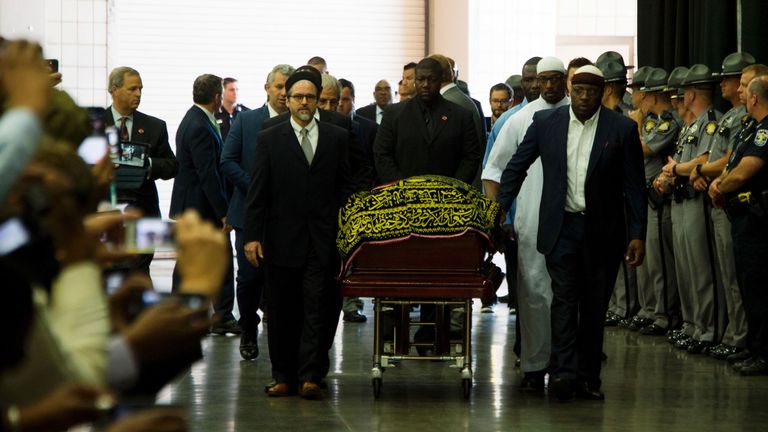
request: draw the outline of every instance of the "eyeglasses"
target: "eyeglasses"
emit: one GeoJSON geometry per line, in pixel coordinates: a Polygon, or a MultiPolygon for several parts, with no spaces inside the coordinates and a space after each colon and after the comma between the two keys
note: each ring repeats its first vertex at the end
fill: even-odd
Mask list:
{"type": "Polygon", "coordinates": [[[292,99],[297,102],[302,102],[305,98],[307,102],[313,102],[317,100],[317,95],[311,94],[293,94],[288,97],[292,98],[292,99]]]}
{"type": "Polygon", "coordinates": [[[573,86],[571,92],[574,96],[579,97],[586,95],[589,97],[594,97],[599,93],[600,89],[596,87],[589,87],[573,86]]]}

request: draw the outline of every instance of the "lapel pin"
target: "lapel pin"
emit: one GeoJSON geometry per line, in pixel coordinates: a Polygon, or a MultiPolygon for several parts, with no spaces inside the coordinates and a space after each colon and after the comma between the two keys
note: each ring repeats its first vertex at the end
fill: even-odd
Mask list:
{"type": "Polygon", "coordinates": [[[140,134],[144,134],[144,132],[145,132],[143,128],[139,128],[137,132],[140,134]]]}
{"type": "Polygon", "coordinates": [[[449,118],[448,117],[444,115],[440,118],[444,121],[445,121],[449,118]]]}

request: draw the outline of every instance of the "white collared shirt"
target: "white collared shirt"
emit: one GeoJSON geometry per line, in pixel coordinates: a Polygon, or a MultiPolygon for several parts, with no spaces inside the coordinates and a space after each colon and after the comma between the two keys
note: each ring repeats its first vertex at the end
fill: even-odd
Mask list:
{"type": "Polygon", "coordinates": [[[267,102],[266,104],[268,108],[269,116],[271,118],[278,116],[280,114],[267,102]]]}
{"type": "Polygon", "coordinates": [[[569,212],[582,212],[586,210],[585,189],[585,183],[588,165],[594,141],[601,108],[589,119],[582,123],[576,116],[571,107],[569,111],[569,121],[567,137],[567,162],[566,166],[567,182],[567,192],[565,202],[565,210],[569,212]]]}
{"type": "Polygon", "coordinates": [[[125,117],[126,119],[126,126],[128,134],[129,140],[130,141],[132,137],[133,115],[124,116],[115,109],[114,105],[112,105],[111,110],[112,116],[115,122],[115,128],[117,128],[119,134],[122,118],[125,117]]]}
{"type": "Polygon", "coordinates": [[[452,82],[448,84],[442,87],[441,87],[439,91],[441,95],[443,95],[450,89],[457,86],[456,85],[456,84],[452,82]]]}
{"type": "Polygon", "coordinates": [[[376,106],[376,122],[377,124],[381,124],[383,118],[384,110],[380,107],[377,104],[376,106]]]}
{"type": "MultiPolygon", "coordinates": [[[[317,125],[317,121],[313,120],[306,127],[307,131],[307,135],[310,141],[313,152],[313,154],[316,153],[319,134],[317,125]]],[[[300,125],[296,122],[291,115],[290,122],[296,135],[299,145],[301,145],[301,130],[305,128],[300,125]]]]}
{"type": "Polygon", "coordinates": [[[203,110],[206,115],[211,123],[214,125],[218,125],[217,121],[213,113],[210,111],[204,106],[199,104],[194,104],[198,107],[203,110]]]}

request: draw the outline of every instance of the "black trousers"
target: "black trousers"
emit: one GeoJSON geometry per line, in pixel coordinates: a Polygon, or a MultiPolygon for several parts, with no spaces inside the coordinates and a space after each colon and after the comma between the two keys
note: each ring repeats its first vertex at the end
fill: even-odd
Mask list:
{"type": "Polygon", "coordinates": [[[601,358],[604,332],[603,326],[609,297],[617,275],[621,254],[610,254],[595,247],[586,240],[586,216],[576,213],[566,213],[560,236],[552,252],[546,256],[547,267],[552,281],[553,298],[551,308],[552,338],[552,351],[550,367],[550,373],[553,377],[570,379],[581,382],[586,382],[591,388],[600,389],[600,383],[601,358]]]}
{"type": "Polygon", "coordinates": [[[238,267],[236,277],[236,295],[240,316],[239,325],[244,332],[248,332],[255,335],[258,331],[258,325],[261,320],[257,312],[257,310],[261,304],[264,281],[264,276],[261,268],[253,266],[247,259],[244,252],[244,233],[242,229],[235,228],[235,249],[237,253],[237,259],[238,267]]]}
{"type": "Polygon", "coordinates": [[[285,267],[266,263],[265,271],[266,281],[266,300],[269,319],[267,323],[268,331],[268,341],[273,377],[277,382],[293,385],[303,382],[319,382],[328,371],[329,327],[329,308],[331,303],[338,295],[337,285],[330,283],[332,279],[332,270],[330,265],[321,263],[314,251],[310,251],[301,267],[285,267]],[[336,290],[336,296],[331,294],[336,290]]]}
{"type": "Polygon", "coordinates": [[[748,325],[747,336],[747,346],[751,351],[764,359],[768,360],[768,265],[768,217],[762,217],[748,213],[731,218],[731,231],[737,276],[748,325]]]}

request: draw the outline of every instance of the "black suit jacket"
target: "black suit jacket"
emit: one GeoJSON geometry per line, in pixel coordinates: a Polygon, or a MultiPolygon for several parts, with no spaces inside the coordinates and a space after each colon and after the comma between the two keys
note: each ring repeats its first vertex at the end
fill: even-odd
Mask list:
{"type": "Polygon", "coordinates": [[[177,216],[187,209],[192,208],[197,210],[202,218],[212,221],[218,225],[226,215],[228,205],[227,200],[226,184],[219,169],[222,146],[221,139],[205,112],[197,106],[192,106],[186,113],[177,130],[176,139],[176,148],[179,165],[179,171],[173,187],[170,211],[171,218],[177,216]]]}
{"type": "MultiPolygon", "coordinates": [[[[320,109],[318,109],[320,121],[329,123],[345,129],[350,136],[348,142],[349,146],[348,153],[352,179],[355,184],[355,191],[366,190],[370,189],[373,183],[373,168],[363,149],[359,144],[360,140],[352,126],[352,122],[350,118],[337,112],[320,109]]],[[[275,117],[265,120],[262,126],[263,130],[282,123],[289,122],[290,116],[290,112],[287,111],[275,117]]]]}
{"type": "MultiPolygon", "coordinates": [[[[137,111],[133,115],[133,121],[130,139],[134,142],[149,144],[149,155],[151,162],[149,177],[138,190],[118,190],[118,200],[130,202],[143,211],[145,216],[160,217],[159,200],[155,180],[160,179],[167,180],[175,177],[178,171],[178,162],[170,147],[166,123],[162,120],[137,111]]],[[[106,110],[106,126],[115,126],[115,122],[110,105],[106,110]]]]}
{"type": "MultiPolygon", "coordinates": [[[[625,249],[629,239],[645,240],[647,209],[642,148],[635,122],[611,110],[601,107],[595,136],[586,173],[585,186],[587,237],[590,247],[596,247],[608,253],[622,253],[625,249]]],[[[541,111],[535,114],[523,140],[502,174],[500,190],[498,200],[503,208],[508,208],[520,190],[528,168],[537,158],[541,157],[544,178],[539,218],[537,249],[545,255],[552,251],[559,237],[565,213],[565,202],[567,191],[566,154],[570,104],[555,109],[541,111]]]]}
{"type": "Polygon", "coordinates": [[[373,103],[355,110],[355,114],[358,116],[363,117],[372,121],[376,124],[376,110],[377,104],[373,103]]]}
{"type": "Polygon", "coordinates": [[[289,267],[302,266],[311,247],[323,266],[338,262],[335,243],[338,227],[338,210],[352,191],[353,186],[347,154],[349,150],[349,135],[346,130],[326,122],[317,122],[318,140],[312,164],[308,163],[302,151],[291,122],[284,122],[260,132],[254,158],[252,181],[246,199],[245,242],[258,241],[263,243],[266,262],[271,264],[289,267]]]}
{"type": "Polygon", "coordinates": [[[433,174],[456,178],[467,183],[471,184],[479,167],[483,154],[471,112],[439,96],[434,102],[431,109],[437,116],[437,123],[434,127],[434,132],[430,138],[421,110],[421,101],[415,98],[388,107],[378,131],[374,145],[374,159],[377,172],[381,182],[389,182],[417,175],[433,174]]]}
{"type": "Polygon", "coordinates": [[[373,155],[373,146],[378,129],[378,124],[375,122],[363,117],[356,116],[352,121],[352,129],[365,156],[370,166],[373,170],[372,174],[373,184],[371,185],[378,183],[378,177],[375,169],[375,165],[373,155]]]}

